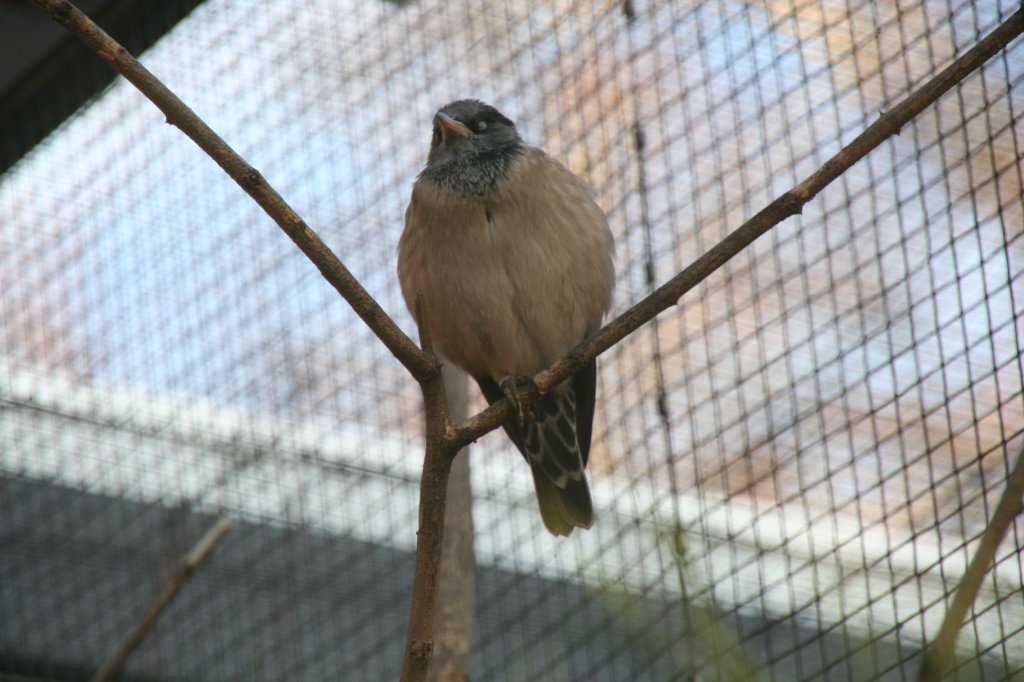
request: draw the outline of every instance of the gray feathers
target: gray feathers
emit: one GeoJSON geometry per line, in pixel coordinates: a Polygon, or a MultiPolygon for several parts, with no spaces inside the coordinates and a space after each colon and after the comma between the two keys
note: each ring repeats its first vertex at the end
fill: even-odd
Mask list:
{"type": "MultiPolygon", "coordinates": [[[[569,535],[575,527],[590,528],[594,521],[594,511],[584,471],[590,450],[592,419],[596,394],[596,362],[591,362],[575,376],[538,401],[534,406],[535,420],[521,426],[512,419],[504,425],[505,431],[530,465],[543,521],[547,529],[554,535],[569,535]]],[[[487,400],[492,403],[502,398],[504,394],[497,383],[485,378],[476,378],[487,400]]]]}
{"type": "Polygon", "coordinates": [[[576,430],[576,402],[572,384],[567,384],[541,399],[536,406],[538,420],[524,425],[524,454],[531,466],[542,516],[546,527],[553,535],[568,535],[575,527],[590,528],[594,521],[593,507],[584,471],[584,462],[576,430]]]}
{"type": "Polygon", "coordinates": [[[435,118],[433,139],[427,165],[418,178],[465,196],[481,197],[493,192],[522,150],[523,144],[512,121],[490,106],[476,100],[459,100],[443,107],[435,118]],[[462,124],[471,133],[468,137],[460,134],[443,134],[444,124],[438,119],[443,115],[462,124]]]}
{"type": "Polygon", "coordinates": [[[498,183],[508,172],[519,150],[513,148],[503,153],[489,155],[486,159],[472,160],[461,158],[452,159],[440,164],[428,166],[420,173],[420,179],[467,197],[484,197],[496,190],[498,183]]]}
{"type": "Polygon", "coordinates": [[[541,399],[535,408],[539,407],[535,421],[526,423],[523,427],[523,442],[526,453],[532,464],[540,468],[556,487],[564,489],[570,478],[574,480],[582,480],[583,470],[575,428],[576,421],[574,399],[571,390],[564,390],[565,395],[548,395],[541,399]]]}

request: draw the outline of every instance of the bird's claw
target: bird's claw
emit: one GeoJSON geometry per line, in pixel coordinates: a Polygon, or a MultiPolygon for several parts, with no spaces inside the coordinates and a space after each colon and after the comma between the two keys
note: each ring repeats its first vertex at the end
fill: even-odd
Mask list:
{"type": "Polygon", "coordinates": [[[516,387],[516,378],[506,375],[500,379],[499,386],[505,396],[513,406],[517,423],[521,428],[524,424],[524,412],[516,387]]]}

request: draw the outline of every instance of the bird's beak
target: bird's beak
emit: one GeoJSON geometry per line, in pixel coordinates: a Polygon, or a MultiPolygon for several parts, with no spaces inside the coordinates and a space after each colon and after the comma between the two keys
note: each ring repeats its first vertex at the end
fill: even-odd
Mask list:
{"type": "Polygon", "coordinates": [[[443,140],[447,140],[449,134],[454,133],[464,138],[470,137],[472,133],[468,127],[462,123],[443,113],[437,113],[434,118],[435,124],[439,125],[443,140]]]}

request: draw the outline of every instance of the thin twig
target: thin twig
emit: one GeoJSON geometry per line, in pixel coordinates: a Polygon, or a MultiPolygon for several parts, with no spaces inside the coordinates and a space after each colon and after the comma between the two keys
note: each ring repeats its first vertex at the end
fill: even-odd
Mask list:
{"type": "Polygon", "coordinates": [[[196,570],[210,555],[233,524],[232,520],[226,517],[218,520],[186,555],[168,579],[160,595],[152,605],[131,634],[121,645],[113,657],[91,678],[91,682],[108,682],[116,678],[130,656],[154,626],[161,615],[196,570]]]}
{"type": "MultiPolygon", "coordinates": [[[[919,113],[999,51],[1024,31],[1024,10],[1019,10],[957,60],[876,121],[808,178],[775,200],[661,287],[576,346],[548,369],[542,371],[532,378],[538,391],[523,391],[519,401],[526,406],[577,372],[592,360],[663,311],[676,304],[681,296],[704,280],[727,261],[783,220],[801,212],[804,205],[835,179],[908,123],[919,113]]],[[[502,399],[451,430],[448,437],[459,443],[469,443],[501,425],[510,414],[508,400],[502,399]]]]}
{"type": "Polygon", "coordinates": [[[148,98],[165,114],[167,122],[176,126],[202,149],[245,191],[252,197],[305,254],[385,345],[417,379],[433,370],[430,360],[387,314],[322,240],[265,180],[257,170],[243,159],[198,116],[124,48],[67,0],[31,0],[56,21],[81,40],[148,98]]]}
{"type": "Polygon", "coordinates": [[[983,579],[993,565],[995,554],[1014,518],[1024,510],[1024,447],[1023,445],[995,510],[983,533],[975,554],[955,593],[953,601],[947,610],[938,635],[924,653],[917,677],[917,682],[936,682],[942,678],[954,655],[956,639],[970,607],[976,599],[983,579]]]}

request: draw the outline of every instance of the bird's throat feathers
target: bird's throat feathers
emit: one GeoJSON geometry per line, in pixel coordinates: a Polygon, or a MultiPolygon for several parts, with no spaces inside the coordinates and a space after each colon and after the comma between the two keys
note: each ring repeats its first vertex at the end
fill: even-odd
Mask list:
{"type": "Polygon", "coordinates": [[[420,172],[419,179],[462,196],[482,197],[494,193],[500,180],[508,175],[516,161],[520,158],[524,150],[524,144],[517,140],[499,148],[467,154],[430,163],[420,172]]]}

